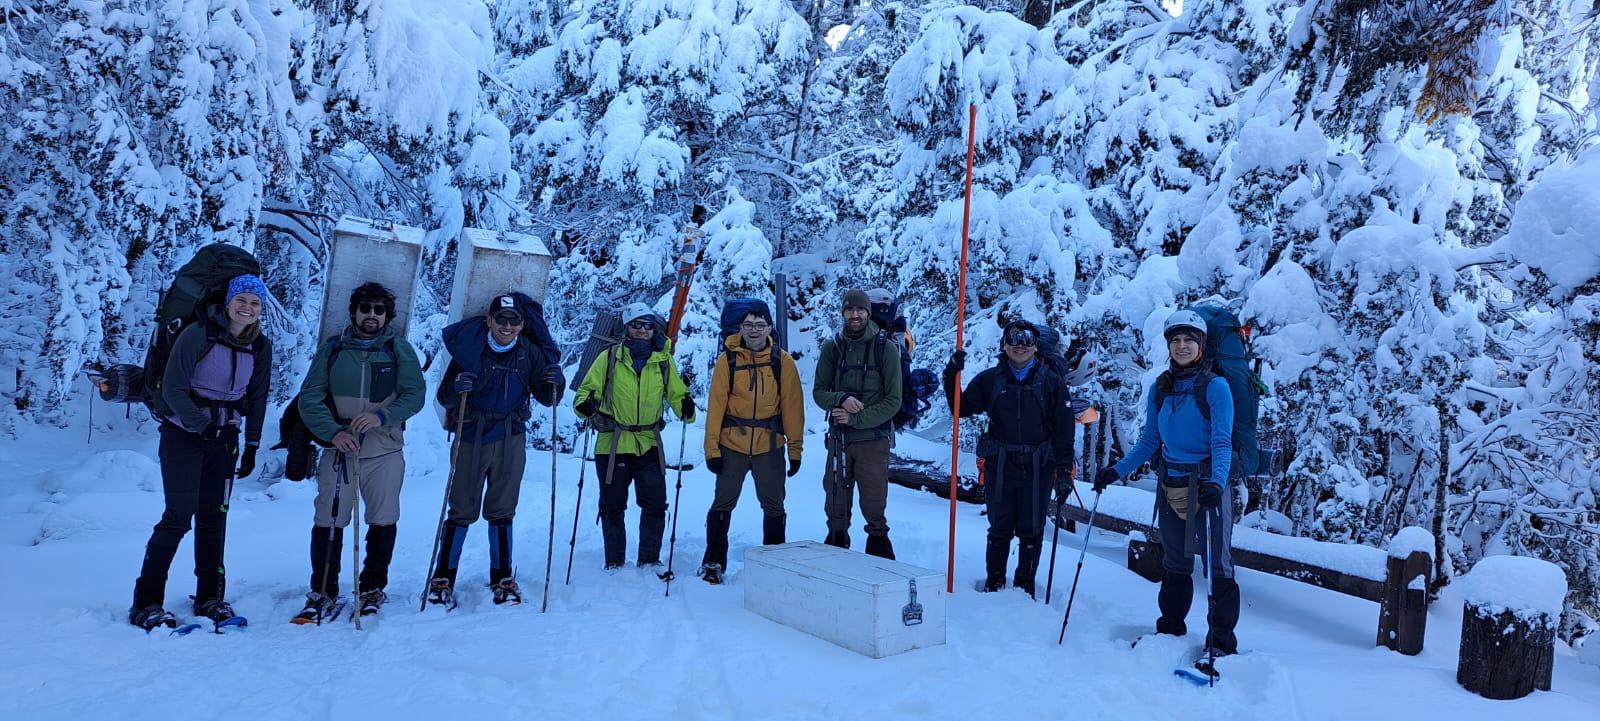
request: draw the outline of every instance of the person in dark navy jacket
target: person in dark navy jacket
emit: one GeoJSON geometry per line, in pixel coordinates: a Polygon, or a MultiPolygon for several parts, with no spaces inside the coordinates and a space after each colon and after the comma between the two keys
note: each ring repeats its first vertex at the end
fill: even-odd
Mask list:
{"type": "MultiPolygon", "coordinates": [[[[985,592],[1003,589],[1012,536],[1018,540],[1018,560],[1012,584],[1032,596],[1040,557],[1048,499],[1053,489],[1063,498],[1072,477],[1074,419],[1067,386],[1037,357],[1038,327],[1025,321],[1013,321],[1003,330],[999,360],[994,366],[978,373],[961,395],[960,416],[988,415],[988,428],[978,442],[977,453],[985,459],[985,469],[993,469],[984,483],[988,521],[985,592]]],[[[943,379],[947,401],[953,402],[955,375],[964,366],[965,352],[958,350],[946,366],[943,379]]]]}
{"type": "Polygon", "coordinates": [[[471,317],[446,327],[442,333],[444,345],[452,358],[435,397],[449,412],[450,419],[457,418],[465,398],[464,420],[460,448],[449,485],[448,510],[428,591],[428,602],[455,606],[454,588],[461,551],[468,527],[481,516],[489,522],[490,552],[489,580],[495,604],[521,603],[520,591],[513,577],[511,530],[526,461],[526,424],[530,417],[529,397],[548,407],[558,403],[564,382],[559,365],[559,354],[544,322],[540,305],[518,292],[495,297],[485,317],[471,317]]]}
{"type": "Polygon", "coordinates": [[[1233,400],[1226,379],[1210,372],[1211,360],[1205,357],[1207,325],[1202,317],[1193,311],[1181,310],[1169,317],[1164,328],[1171,363],[1147,393],[1146,422],[1134,446],[1122,460],[1097,474],[1093,487],[1097,492],[1153,459],[1160,480],[1156,504],[1165,571],[1158,597],[1160,616],[1155,624],[1157,633],[1183,636],[1187,633],[1186,619],[1194,595],[1193,572],[1195,554],[1209,542],[1212,605],[1209,613],[1205,655],[1226,656],[1237,652],[1236,626],[1240,612],[1240,596],[1231,556],[1232,503],[1231,499],[1233,400]],[[1196,401],[1195,384],[1202,384],[1210,410],[1209,422],[1196,401]]]}

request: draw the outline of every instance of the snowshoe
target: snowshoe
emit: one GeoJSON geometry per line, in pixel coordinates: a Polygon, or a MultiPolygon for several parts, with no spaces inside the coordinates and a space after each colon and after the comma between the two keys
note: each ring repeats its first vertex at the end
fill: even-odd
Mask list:
{"type": "Polygon", "coordinates": [[[700,577],[711,585],[720,585],[725,581],[724,569],[721,564],[711,563],[702,565],[700,572],[700,577]]]}
{"type": "Polygon", "coordinates": [[[426,594],[426,599],[429,604],[444,606],[446,611],[455,609],[458,604],[453,592],[453,583],[447,578],[440,577],[430,581],[426,594]]]}
{"type": "Polygon", "coordinates": [[[360,607],[359,612],[361,616],[368,617],[374,616],[378,614],[381,607],[387,600],[387,595],[382,589],[364,591],[360,595],[360,607]]]}
{"type": "Polygon", "coordinates": [[[173,629],[178,627],[176,616],[159,606],[148,606],[143,608],[130,609],[129,616],[130,624],[139,627],[148,633],[161,626],[173,629]]]}
{"type": "Polygon", "coordinates": [[[1213,686],[1221,677],[1215,666],[1215,661],[1230,654],[1221,651],[1208,648],[1201,650],[1198,657],[1191,666],[1181,666],[1174,670],[1174,674],[1201,686],[1213,686]]]}
{"type": "Polygon", "coordinates": [[[493,603],[497,605],[505,605],[516,606],[522,604],[522,597],[517,583],[513,579],[507,578],[492,586],[493,598],[493,603]]]}
{"type": "Polygon", "coordinates": [[[222,624],[237,616],[230,604],[220,599],[208,599],[204,601],[197,601],[193,609],[195,614],[209,619],[216,624],[222,624]]]}
{"type": "Polygon", "coordinates": [[[307,600],[303,609],[290,622],[296,625],[321,624],[337,619],[345,606],[342,597],[331,597],[314,591],[307,594],[307,600]]]}

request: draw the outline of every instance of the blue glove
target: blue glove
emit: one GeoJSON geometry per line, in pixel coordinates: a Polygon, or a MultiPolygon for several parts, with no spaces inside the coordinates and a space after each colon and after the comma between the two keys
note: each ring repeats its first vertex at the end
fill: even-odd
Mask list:
{"type": "Polygon", "coordinates": [[[1214,482],[1207,481],[1199,484],[1198,497],[1198,504],[1201,508],[1208,509],[1214,509],[1219,508],[1222,502],[1224,490],[1222,486],[1214,482]]]}
{"type": "Polygon", "coordinates": [[[456,378],[452,386],[454,393],[458,395],[471,394],[474,389],[474,383],[476,379],[476,374],[469,372],[461,372],[456,378]]]}

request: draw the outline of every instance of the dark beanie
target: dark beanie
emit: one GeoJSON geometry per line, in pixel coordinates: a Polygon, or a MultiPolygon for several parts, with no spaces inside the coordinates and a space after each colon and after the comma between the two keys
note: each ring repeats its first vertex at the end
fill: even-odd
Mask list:
{"type": "Polygon", "coordinates": [[[853,289],[848,291],[843,295],[841,308],[852,307],[852,306],[870,310],[872,305],[868,295],[865,291],[858,289],[853,289]]]}

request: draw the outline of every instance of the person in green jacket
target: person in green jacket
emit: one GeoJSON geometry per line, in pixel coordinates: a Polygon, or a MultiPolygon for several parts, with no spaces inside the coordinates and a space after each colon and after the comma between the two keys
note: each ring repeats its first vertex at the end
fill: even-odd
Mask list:
{"type": "Polygon", "coordinates": [[[636,502],[640,509],[637,564],[640,568],[659,566],[667,506],[664,458],[659,430],[664,426],[664,408],[669,404],[686,423],[694,421],[695,406],[673,360],[670,348],[653,311],[642,303],[632,303],[621,314],[627,330],[624,341],[606,350],[593,362],[574,396],[574,410],[599,432],[595,444],[595,464],[602,481],[599,504],[606,570],[624,566],[626,535],[624,518],[629,483],[634,484],[636,502]]]}
{"type": "Polygon", "coordinates": [[[338,595],[343,530],[350,522],[359,484],[360,501],[365,503],[366,557],[357,583],[362,615],[374,615],[387,597],[385,593],[400,513],[399,500],[405,470],[403,424],[423,408],[426,397],[425,383],[415,349],[390,327],[397,310],[394,295],[381,284],[370,282],[356,288],[349,299],[350,324],[342,334],[319,345],[298,397],[298,410],[307,428],[336,452],[322,454],[316,478],[318,487],[310,545],[311,579],[305,607],[294,621],[298,623],[320,622],[333,612],[338,595]]]}
{"type": "Polygon", "coordinates": [[[812,400],[828,413],[829,427],[827,442],[830,458],[823,480],[828,533],[824,543],[848,549],[853,486],[859,489],[861,512],[866,522],[866,554],[894,559],[885,513],[887,500],[889,456],[894,434],[892,419],[902,404],[901,366],[898,348],[869,317],[871,304],[866,292],[856,289],[844,293],[842,307],[844,326],[840,333],[822,343],[816,368],[812,400]]]}

